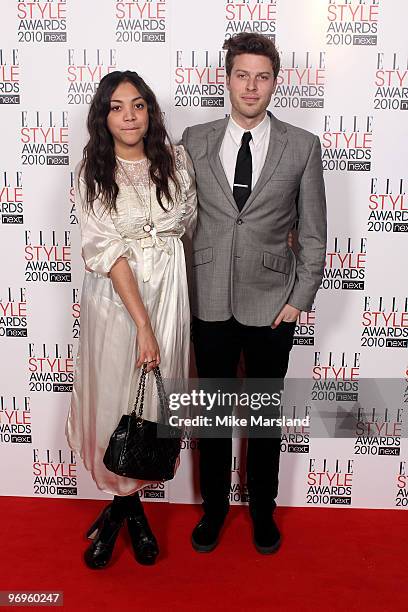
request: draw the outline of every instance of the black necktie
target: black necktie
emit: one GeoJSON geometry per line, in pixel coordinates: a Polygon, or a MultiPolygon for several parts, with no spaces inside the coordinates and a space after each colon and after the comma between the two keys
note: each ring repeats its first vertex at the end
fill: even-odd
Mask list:
{"type": "Polygon", "coordinates": [[[233,192],[234,198],[240,211],[241,211],[247,200],[251,192],[252,180],[252,157],[250,147],[250,141],[252,138],[251,132],[244,132],[242,137],[241,146],[238,152],[235,170],[233,192]]]}

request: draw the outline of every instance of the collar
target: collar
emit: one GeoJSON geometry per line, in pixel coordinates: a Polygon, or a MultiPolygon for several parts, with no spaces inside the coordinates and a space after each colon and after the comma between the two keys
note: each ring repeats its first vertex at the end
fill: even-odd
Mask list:
{"type": "Polygon", "coordinates": [[[266,137],[267,131],[270,125],[270,118],[267,112],[264,118],[257,126],[250,130],[247,130],[238,125],[232,117],[230,116],[227,128],[231,136],[238,148],[241,144],[242,137],[245,131],[250,131],[252,136],[252,140],[255,147],[257,147],[263,140],[266,137]]]}

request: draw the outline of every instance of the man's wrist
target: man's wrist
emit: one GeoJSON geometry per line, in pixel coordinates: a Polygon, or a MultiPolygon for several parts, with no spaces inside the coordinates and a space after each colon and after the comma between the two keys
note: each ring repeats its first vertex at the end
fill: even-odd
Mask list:
{"type": "Polygon", "coordinates": [[[293,308],[294,308],[299,311],[299,314],[302,310],[302,309],[295,305],[289,302],[288,301],[287,305],[292,307],[293,308]]]}

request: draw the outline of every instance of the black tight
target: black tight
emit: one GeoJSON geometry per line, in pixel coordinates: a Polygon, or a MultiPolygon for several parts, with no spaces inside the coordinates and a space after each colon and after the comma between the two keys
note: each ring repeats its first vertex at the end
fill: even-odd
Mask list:
{"type": "Polygon", "coordinates": [[[112,501],[112,514],[115,518],[119,518],[122,516],[126,516],[131,511],[136,511],[142,507],[138,492],[136,491],[135,493],[125,496],[119,496],[115,495],[112,501]]]}

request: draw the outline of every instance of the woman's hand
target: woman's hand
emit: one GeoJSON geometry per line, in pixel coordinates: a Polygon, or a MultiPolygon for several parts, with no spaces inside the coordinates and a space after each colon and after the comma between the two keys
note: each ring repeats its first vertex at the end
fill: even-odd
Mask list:
{"type": "Polygon", "coordinates": [[[137,341],[138,355],[136,364],[138,368],[142,367],[143,363],[146,363],[146,371],[148,372],[160,364],[160,352],[158,344],[150,324],[149,323],[137,328],[137,341]]]}
{"type": "Polygon", "coordinates": [[[288,247],[295,253],[295,256],[297,254],[299,250],[298,235],[298,231],[294,228],[293,228],[288,232],[287,243],[288,247]]]}

